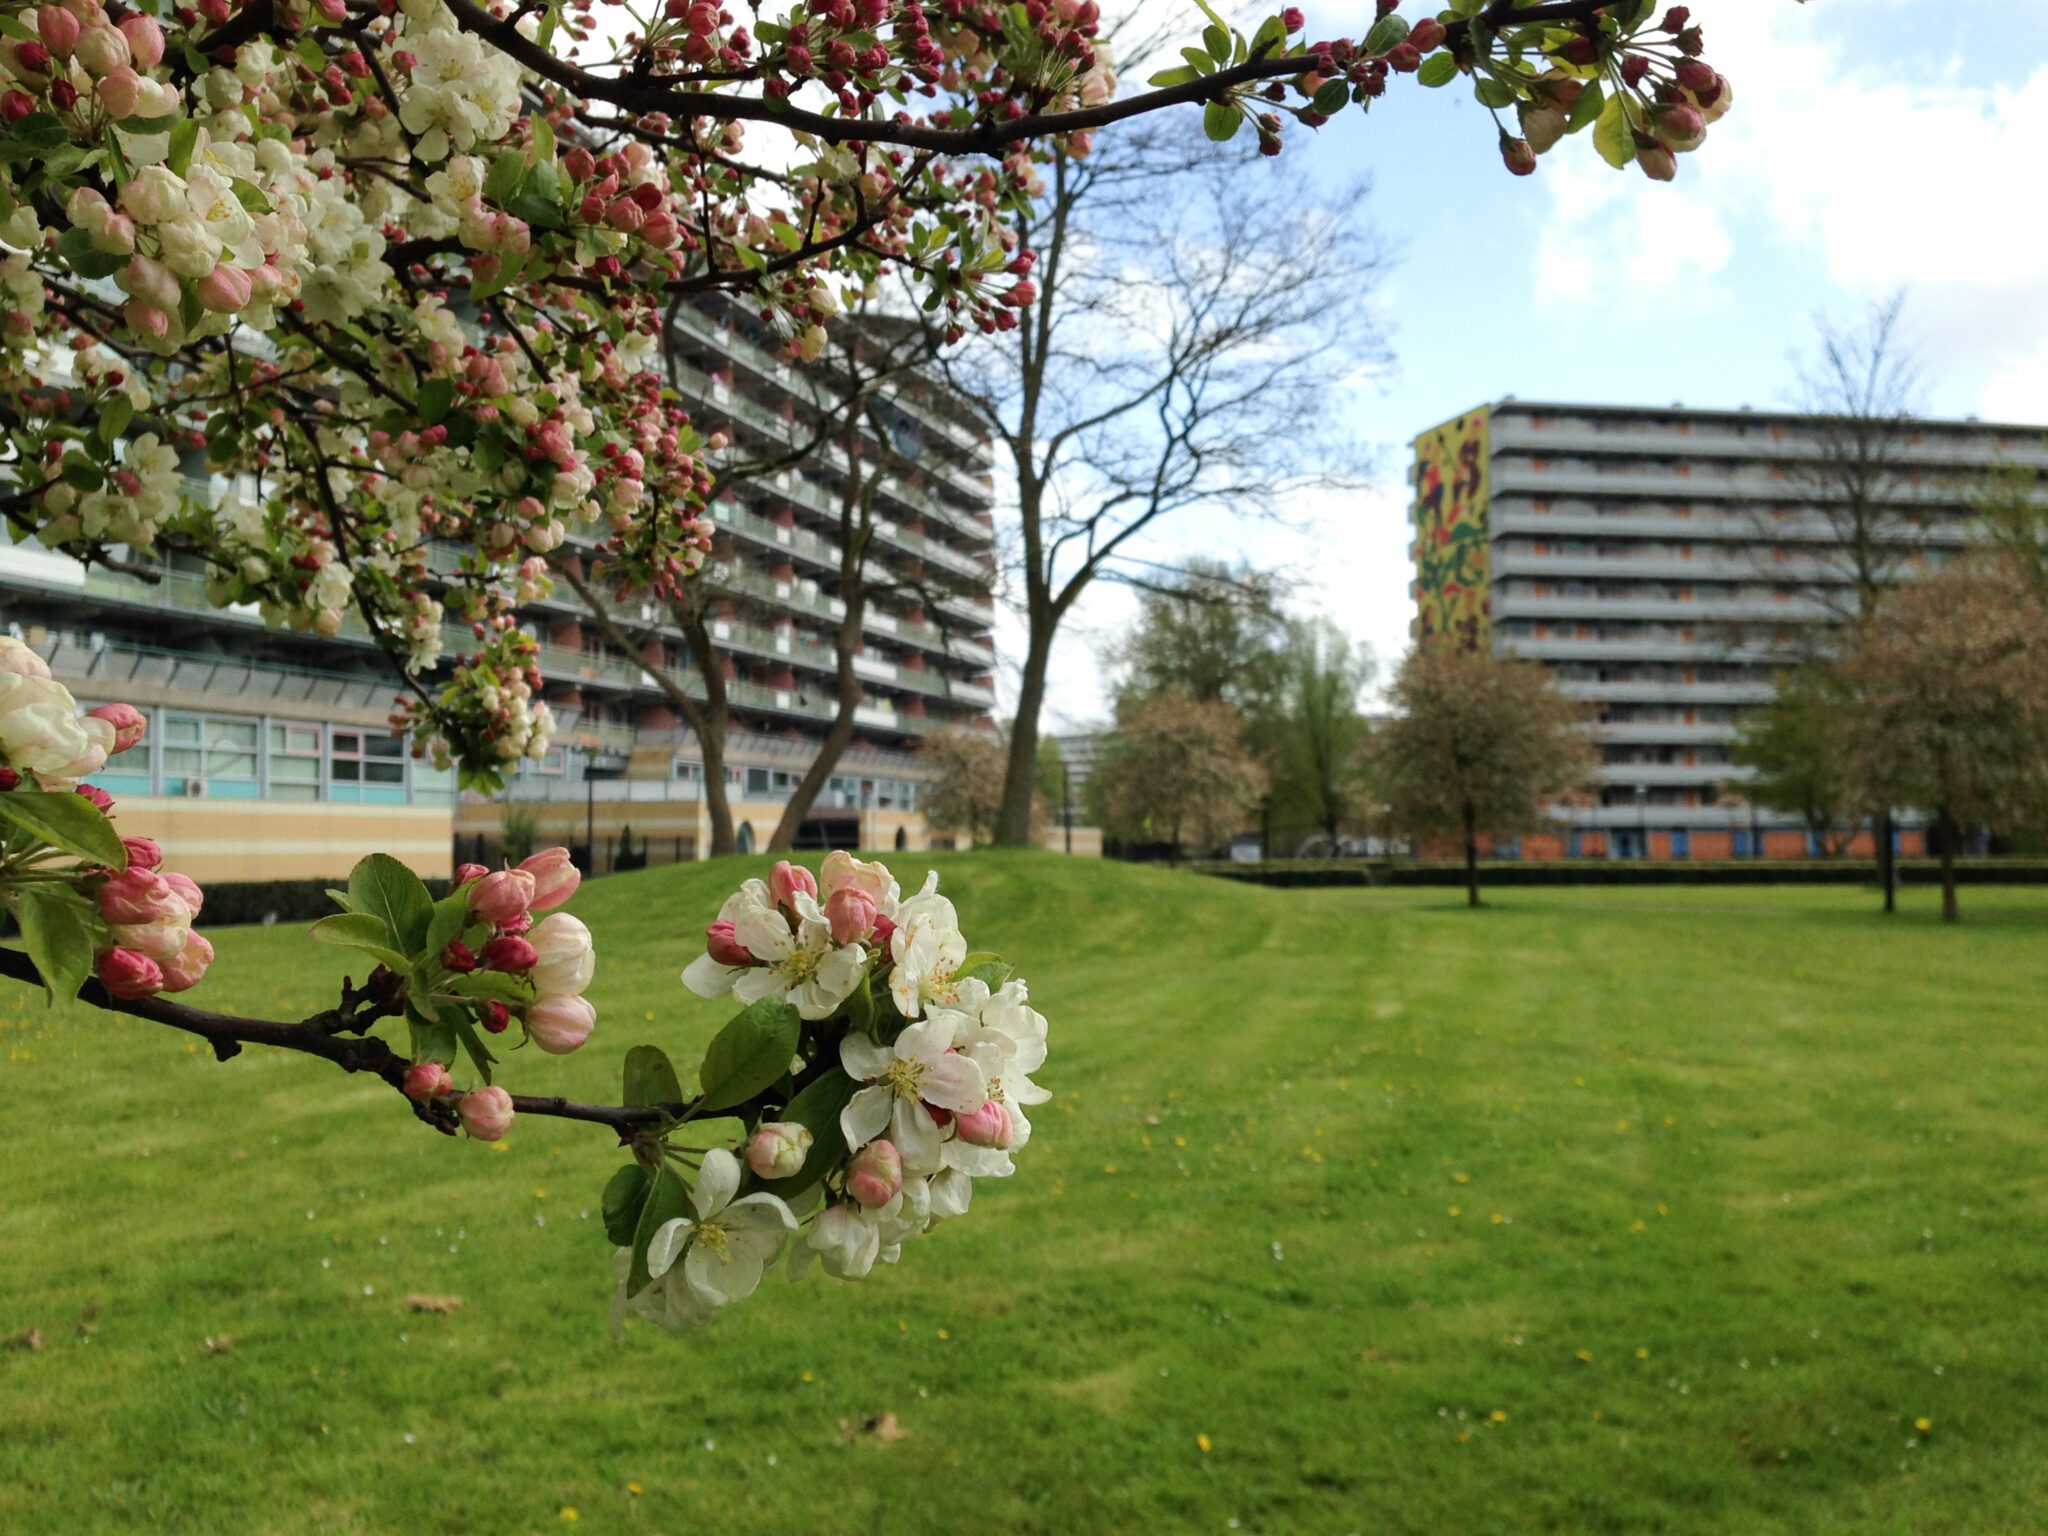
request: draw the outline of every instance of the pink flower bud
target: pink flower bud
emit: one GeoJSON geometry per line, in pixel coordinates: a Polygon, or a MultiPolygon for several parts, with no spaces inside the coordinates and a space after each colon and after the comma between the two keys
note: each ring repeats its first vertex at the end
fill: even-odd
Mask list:
{"type": "Polygon", "coordinates": [[[737,967],[754,965],[755,958],[748,949],[736,939],[736,924],[727,918],[710,923],[706,931],[706,949],[710,957],[719,964],[737,967]]]}
{"type": "Polygon", "coordinates": [[[189,912],[164,875],[149,870],[131,868],[108,879],[98,892],[100,916],[111,926],[146,924],[175,916],[189,917],[189,912]]]}
{"type": "Polygon", "coordinates": [[[482,878],[490,872],[484,865],[473,863],[464,863],[457,867],[453,876],[453,885],[461,886],[482,878]]]}
{"type": "Polygon", "coordinates": [[[1004,1103],[991,1099],[973,1112],[956,1116],[954,1123],[959,1139],[973,1146],[1007,1150],[1011,1144],[1014,1133],[1011,1114],[1004,1103]]]}
{"type": "Polygon", "coordinates": [[[156,961],[143,954],[123,948],[113,948],[102,954],[97,963],[98,977],[109,993],[118,998],[132,1000],[152,996],[162,988],[164,980],[162,971],[156,961]]]}
{"type": "Polygon", "coordinates": [[[215,313],[237,313],[248,304],[253,291],[254,279],[248,271],[222,263],[196,282],[195,290],[201,306],[215,313]]]}
{"type": "Polygon", "coordinates": [[[530,970],[539,958],[536,948],[528,938],[514,935],[500,935],[487,943],[480,954],[481,962],[486,969],[510,973],[518,973],[530,970]]]}
{"type": "Polygon", "coordinates": [[[99,25],[83,30],[73,50],[77,59],[94,76],[103,76],[131,62],[130,46],[121,32],[111,25],[99,25]]]}
{"type": "Polygon", "coordinates": [[[793,896],[800,891],[815,898],[818,888],[815,877],[806,869],[783,860],[777,862],[771,870],[767,883],[772,900],[777,906],[788,907],[793,906],[793,896]]]}
{"type": "Polygon", "coordinates": [[[560,906],[572,896],[580,885],[581,876],[566,848],[556,847],[537,852],[521,862],[517,869],[532,877],[533,892],[529,905],[530,910],[544,912],[560,906]]]}
{"type": "Polygon", "coordinates": [[[422,1103],[436,1099],[452,1090],[452,1079],[446,1066],[436,1061],[414,1062],[405,1075],[403,1091],[409,1098],[422,1103]]]}
{"type": "Polygon", "coordinates": [[[830,923],[833,942],[843,945],[865,941],[874,930],[877,914],[874,898],[864,891],[844,887],[833,892],[826,902],[824,912],[830,923]]]}
{"type": "Polygon", "coordinates": [[[1638,147],[1637,161],[1646,176],[1653,180],[1668,182],[1674,180],[1677,172],[1676,158],[1672,150],[1660,143],[1638,147]]]}
{"type": "Polygon", "coordinates": [[[136,67],[144,70],[151,69],[161,62],[165,51],[165,38],[159,25],[153,18],[138,13],[126,16],[117,25],[128,43],[132,60],[136,67]]]}
{"type": "Polygon", "coordinates": [[[81,27],[77,16],[59,5],[45,5],[37,12],[36,25],[39,38],[49,50],[60,57],[69,57],[79,38],[81,27]]]}
{"type": "Polygon", "coordinates": [[[165,871],[163,877],[184,904],[190,918],[197,919],[203,907],[204,897],[200,887],[186,875],[172,871],[165,871]]]}
{"type": "Polygon", "coordinates": [[[23,70],[34,73],[46,72],[51,63],[50,51],[39,42],[24,42],[17,45],[14,55],[15,62],[23,70]]]}
{"type": "Polygon", "coordinates": [[[1503,136],[1500,145],[1503,161],[1509,171],[1518,176],[1526,176],[1534,173],[1537,168],[1537,152],[1527,139],[1517,138],[1511,139],[1503,136]]]}
{"type": "Polygon", "coordinates": [[[484,1141],[496,1141],[502,1138],[513,1122],[515,1113],[511,1097],[503,1088],[492,1085],[474,1090],[463,1096],[458,1105],[458,1114],[464,1128],[472,1138],[484,1141]]]}
{"type": "Polygon", "coordinates": [[[503,1033],[509,1027],[510,1015],[507,1005],[500,1001],[494,999],[485,1001],[481,1008],[481,1022],[486,1031],[493,1034],[503,1033]]]}
{"type": "Polygon", "coordinates": [[[579,1048],[588,1038],[594,1027],[596,1016],[595,1008],[582,996],[564,995],[542,998],[528,1009],[525,1020],[528,1038],[543,1051],[550,1054],[565,1055],[579,1048]]]}
{"type": "Polygon", "coordinates": [[[1406,41],[1424,53],[1434,50],[1443,40],[1446,34],[1445,26],[1434,17],[1425,17],[1413,24],[1406,41]]]}
{"type": "Polygon", "coordinates": [[[1390,49],[1385,56],[1385,63],[1396,72],[1411,73],[1419,70],[1422,62],[1422,52],[1411,43],[1404,41],[1390,49]]]}
{"type": "Polygon", "coordinates": [[[160,845],[150,838],[139,836],[132,836],[121,839],[127,854],[128,868],[152,871],[160,868],[163,857],[160,845]]]}
{"type": "Polygon", "coordinates": [[[136,114],[142,99],[144,84],[141,77],[132,67],[124,65],[108,73],[95,87],[95,94],[109,115],[117,120],[128,118],[136,114]]]}
{"type": "Polygon", "coordinates": [[[1558,143],[1564,135],[1568,126],[1568,120],[1565,113],[1553,106],[1534,106],[1524,102],[1518,109],[1522,133],[1536,155],[1546,153],[1558,143]]]}
{"type": "Polygon", "coordinates": [[[451,940],[443,949],[439,958],[441,964],[452,973],[465,974],[475,971],[477,965],[477,958],[470,948],[459,940],[451,940]]]}
{"type": "Polygon", "coordinates": [[[865,1145],[852,1159],[847,1176],[847,1192],[862,1205],[872,1209],[886,1204],[903,1188],[901,1153],[888,1139],[878,1139],[865,1145]]]}
{"type": "Polygon", "coordinates": [[[763,1123],[748,1140],[744,1157],[756,1176],[763,1179],[780,1179],[792,1177],[801,1171],[814,1139],[809,1127],[789,1122],[763,1123]]]}
{"type": "Polygon", "coordinates": [[[91,716],[107,721],[115,729],[115,741],[110,753],[115,754],[126,752],[138,744],[145,737],[148,727],[147,717],[131,703],[114,703],[97,707],[87,712],[91,716]]]}
{"type": "Polygon", "coordinates": [[[897,929],[895,921],[886,915],[877,915],[874,921],[872,931],[872,941],[877,947],[887,948],[897,929]]]}
{"type": "Polygon", "coordinates": [[[1683,153],[1696,149],[1705,141],[1707,125],[1701,112],[1692,106],[1680,103],[1659,106],[1653,109],[1651,130],[1659,140],[1674,152],[1683,153]]]}
{"type": "Polygon", "coordinates": [[[496,871],[486,875],[471,888],[468,899],[469,910],[478,917],[495,925],[501,925],[525,914],[531,907],[536,889],[536,876],[522,868],[496,871]]]}
{"type": "Polygon", "coordinates": [[[184,945],[173,957],[162,963],[163,990],[167,992],[182,992],[198,984],[216,956],[210,940],[195,932],[188,932],[184,945]]]}

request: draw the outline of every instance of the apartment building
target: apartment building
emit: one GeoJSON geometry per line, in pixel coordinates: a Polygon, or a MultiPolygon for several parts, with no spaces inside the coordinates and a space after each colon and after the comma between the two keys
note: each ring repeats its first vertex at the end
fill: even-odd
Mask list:
{"type": "MultiPolygon", "coordinates": [[[[1524,856],[1793,857],[1821,850],[1802,822],[1755,808],[1741,793],[1748,772],[1730,758],[1743,713],[1771,700],[1779,671],[1826,644],[1826,631],[1853,607],[1839,520],[1828,517],[1827,424],[1800,414],[1535,402],[1510,398],[1466,412],[1415,439],[1413,512],[1417,641],[1478,645],[1539,661],[1591,711],[1602,759],[1592,803],[1558,807],[1559,833],[1522,839],[1524,856]]],[[[1888,445],[1888,499],[1903,507],[1895,571],[1903,580],[1954,555],[1971,537],[1967,494],[1991,468],[2018,464],[2048,473],[2042,426],[1915,419],[1888,445]]],[[[1921,852],[1923,829],[1909,817],[1900,830],[1901,852],[1921,852]]]]}
{"type": "MultiPolygon", "coordinates": [[[[201,881],[338,875],[372,847],[394,852],[425,874],[447,874],[455,858],[502,848],[508,805],[527,836],[593,846],[596,868],[612,868],[622,846],[651,863],[701,856],[708,846],[701,753],[648,668],[659,667],[702,696],[681,632],[650,606],[616,614],[646,644],[636,656],[613,650],[566,587],[518,616],[540,643],[540,666],[562,729],[545,760],[524,765],[497,802],[457,792],[453,778],[411,758],[387,728],[395,677],[354,619],[332,640],[268,630],[252,610],[210,608],[199,572],[168,561],[155,580],[93,569],[27,544],[0,548],[0,629],[34,644],[83,702],[128,699],[153,715],[149,742],[97,779],[121,799],[123,829],[160,837],[201,881]]],[[[879,551],[868,568],[930,602],[887,595],[869,605],[856,669],[864,684],[856,739],[804,827],[805,843],[922,848],[930,841],[917,805],[930,775],[914,749],[929,731],[990,724],[993,531],[990,447],[937,385],[917,380],[877,403],[865,428],[917,467],[880,485],[879,551]]],[[[851,466],[830,450],[761,483],[724,485],[712,510],[720,535],[702,578],[718,594],[714,627],[734,712],[727,785],[743,849],[764,845],[834,713],[838,495],[851,466]]],[[[741,308],[711,299],[679,315],[679,386],[698,425],[731,432],[740,458],[761,459],[809,439],[816,379],[775,359],[767,336],[741,308]]],[[[468,632],[450,629],[446,650],[465,649],[468,632]]]]}

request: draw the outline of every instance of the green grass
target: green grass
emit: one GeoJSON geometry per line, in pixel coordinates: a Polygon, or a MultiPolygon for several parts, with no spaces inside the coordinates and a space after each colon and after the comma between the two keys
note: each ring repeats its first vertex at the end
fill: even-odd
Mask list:
{"type": "MultiPolygon", "coordinates": [[[[500,1150],[433,1137],[385,1089],[276,1052],[219,1065],[162,1029],[6,996],[0,1335],[40,1328],[43,1348],[0,1350],[0,1532],[473,1533],[577,1531],[686,1533],[1501,1532],[2015,1532],[2048,1529],[2048,1181],[2042,1096],[2048,893],[1970,889],[1963,928],[1943,932],[1924,891],[1891,921],[1852,889],[1516,891],[1469,915],[1450,891],[1275,891],[1041,855],[941,859],[972,940],[1017,960],[1053,1025],[1052,1103],[1018,1175],[860,1287],[772,1278],[755,1299],[697,1335],[606,1335],[608,1272],[596,1196],[619,1156],[592,1127],[524,1122],[500,1150]],[[888,1411],[907,1437],[843,1439],[842,1426],[888,1411]],[[409,1292],[463,1296],[454,1316],[409,1314],[409,1292]]],[[[688,1058],[722,1016],[674,980],[734,865],[615,876],[577,898],[599,939],[600,1034],[577,1058],[518,1058],[515,1088],[611,1096],[624,1047],[648,1039],[688,1058]]],[[[292,1015],[328,999],[340,960],[280,930],[229,932],[199,1002],[292,1015]]]]}

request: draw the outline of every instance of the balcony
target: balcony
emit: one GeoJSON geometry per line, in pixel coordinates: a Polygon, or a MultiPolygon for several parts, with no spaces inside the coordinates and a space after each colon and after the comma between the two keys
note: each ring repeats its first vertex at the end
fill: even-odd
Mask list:
{"type": "Polygon", "coordinates": [[[1776,688],[1771,681],[1706,683],[1675,681],[1611,681],[1559,678],[1554,680],[1559,691],[1573,698],[1591,702],[1718,705],[1744,705],[1769,703],[1776,695],[1776,688]]]}
{"type": "Polygon", "coordinates": [[[1654,787],[1692,787],[1729,783],[1747,776],[1747,771],[1727,763],[1689,765],[1637,763],[1604,763],[1595,770],[1595,779],[1602,784],[1628,786],[1639,784],[1654,787]]]}
{"type": "Polygon", "coordinates": [[[1731,644],[1719,637],[1702,637],[1695,640],[1543,637],[1495,635],[1495,650],[1533,660],[1578,660],[1614,664],[1642,661],[1777,664],[1782,658],[1780,649],[1756,643],[1731,644]]]}
{"type": "MultiPolygon", "coordinates": [[[[1772,437],[1769,418],[1760,419],[1755,430],[1740,434],[1712,421],[1697,422],[1690,432],[1648,427],[1613,430],[1560,426],[1535,427],[1526,416],[1494,415],[1488,438],[1493,452],[1588,455],[1641,454],[1697,460],[1811,462],[1818,447],[1797,423],[1786,423],[1786,436],[1772,437]]],[[[1898,442],[1891,446],[1892,462],[1919,467],[1951,467],[1974,473],[1996,463],[2024,464],[2048,470],[2048,450],[2036,435],[2001,449],[1991,434],[1978,434],[1973,442],[1958,434],[1940,429],[1925,431],[1922,443],[1898,442]]]]}
{"type": "Polygon", "coordinates": [[[1685,723],[1681,721],[1630,721],[1609,723],[1597,722],[1590,727],[1591,738],[1600,743],[1661,746],[1724,745],[1738,738],[1739,728],[1732,723],[1685,723]]]}
{"type": "Polygon", "coordinates": [[[1754,558],[1722,556],[1718,549],[1705,555],[1539,553],[1527,547],[1496,542],[1491,553],[1491,570],[1496,579],[1514,576],[1554,582],[1565,579],[1596,579],[1622,583],[1645,580],[1771,582],[1826,584],[1846,581],[1846,569],[1836,561],[1812,558],[1773,560],[1759,539],[1754,558]]]}
{"type": "Polygon", "coordinates": [[[1838,613],[1810,597],[1791,597],[1781,601],[1770,599],[1686,599],[1666,597],[1627,597],[1592,594],[1580,596],[1536,596],[1496,591],[1491,600],[1495,619],[1556,619],[1592,623],[1632,620],[1670,624],[1709,626],[1737,623],[1824,623],[1837,621],[1838,613]]]}

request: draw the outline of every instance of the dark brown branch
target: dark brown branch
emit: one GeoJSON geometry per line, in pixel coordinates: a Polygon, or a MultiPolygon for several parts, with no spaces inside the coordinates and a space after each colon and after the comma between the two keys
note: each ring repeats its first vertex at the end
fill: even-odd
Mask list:
{"type": "MultiPolygon", "coordinates": [[[[360,988],[345,982],[341,1005],[295,1022],[254,1019],[189,1006],[158,997],[131,1000],[113,997],[97,980],[88,980],[78,997],[88,1005],[183,1031],[206,1041],[220,1061],[231,1060],[247,1045],[263,1045],[320,1057],[351,1073],[370,1072],[401,1092],[411,1062],[380,1037],[364,1033],[374,1024],[403,1011],[403,982],[380,966],[360,988]]],[[[584,1103],[557,1096],[511,1095],[516,1113],[581,1121],[607,1126],[625,1139],[638,1130],[686,1116],[694,1106],[686,1103],[636,1107],[584,1103]]],[[[40,988],[42,980],[24,951],[0,947],[0,977],[40,988]]],[[[419,1119],[450,1135],[459,1125],[452,1099],[413,1107],[419,1119]]]]}

